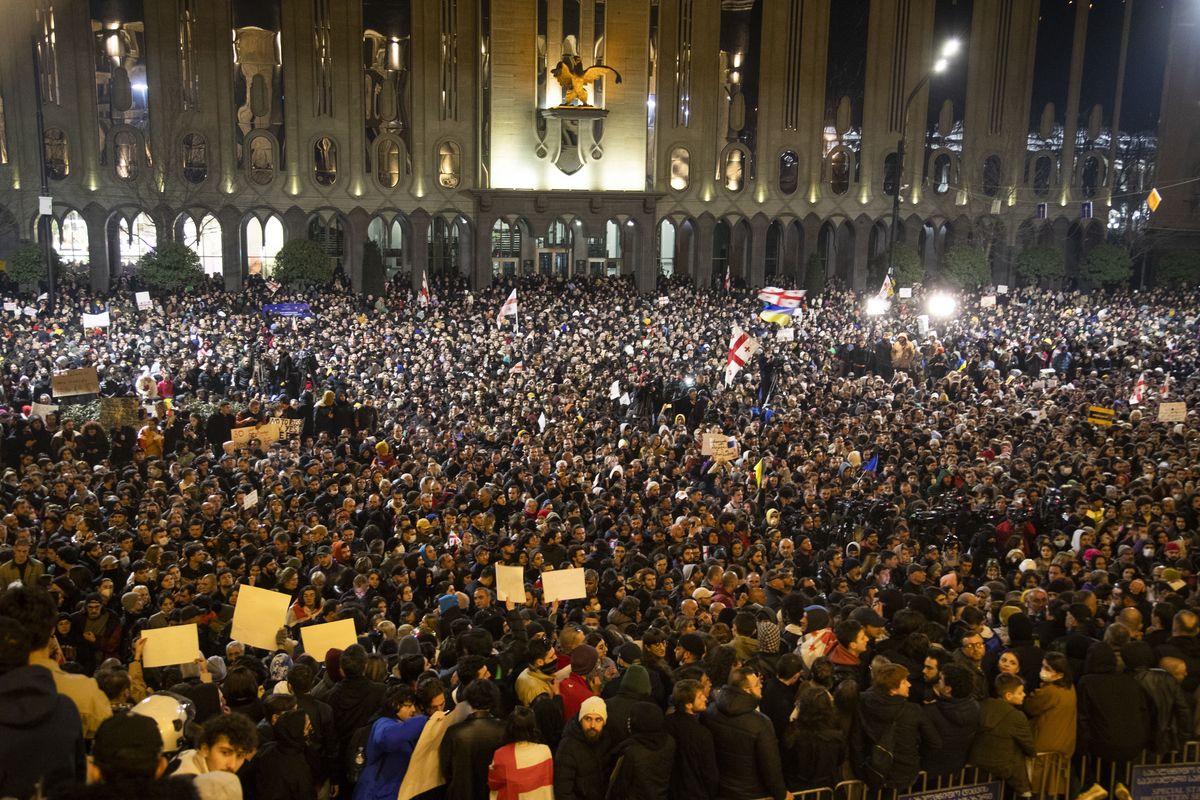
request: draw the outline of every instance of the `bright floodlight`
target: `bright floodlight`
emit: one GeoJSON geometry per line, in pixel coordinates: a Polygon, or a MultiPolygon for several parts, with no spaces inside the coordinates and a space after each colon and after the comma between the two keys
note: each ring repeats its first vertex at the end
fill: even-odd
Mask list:
{"type": "Polygon", "coordinates": [[[866,314],[870,316],[879,316],[888,312],[890,305],[887,300],[878,296],[871,296],[866,303],[866,314]]]}
{"type": "Polygon", "coordinates": [[[942,48],[941,55],[944,58],[951,58],[957,55],[961,49],[961,41],[955,37],[946,41],[942,48]]]}
{"type": "Polygon", "coordinates": [[[948,59],[943,57],[938,59],[933,66],[933,72],[939,74],[945,71],[949,65],[948,59]]]}
{"type": "Polygon", "coordinates": [[[949,317],[955,313],[957,306],[957,302],[954,297],[945,293],[939,292],[933,294],[928,298],[927,305],[927,310],[930,316],[934,317],[943,318],[949,317]]]}

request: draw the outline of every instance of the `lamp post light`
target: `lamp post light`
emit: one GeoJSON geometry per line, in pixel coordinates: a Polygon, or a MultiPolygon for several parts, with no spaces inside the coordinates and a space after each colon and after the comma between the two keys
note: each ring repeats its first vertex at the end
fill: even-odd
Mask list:
{"type": "Polygon", "coordinates": [[[937,59],[908,95],[903,108],[902,125],[897,150],[897,169],[894,187],[889,240],[887,275],[894,279],[894,258],[901,190],[902,186],[907,130],[911,104],[919,92],[930,80],[933,75],[942,73],[949,67],[950,61],[961,51],[961,41],[953,37],[944,43],[937,59]]]}

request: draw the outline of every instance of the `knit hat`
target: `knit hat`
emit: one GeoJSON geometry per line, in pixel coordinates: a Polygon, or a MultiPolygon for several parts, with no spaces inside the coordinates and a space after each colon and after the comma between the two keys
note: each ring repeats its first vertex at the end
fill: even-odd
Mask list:
{"type": "Polygon", "coordinates": [[[759,621],[757,625],[757,632],[758,648],[759,652],[772,655],[778,653],[780,641],[780,631],[777,624],[767,621],[759,621]]]}
{"type": "Polygon", "coordinates": [[[581,721],[585,716],[594,715],[598,716],[607,721],[608,713],[606,703],[600,696],[592,696],[583,701],[578,712],[578,717],[581,721]]]}
{"type": "Polygon", "coordinates": [[[678,641],[678,645],[691,654],[699,658],[703,658],[705,654],[706,650],[704,638],[700,635],[695,633],[686,633],[681,636],[678,641]]]}
{"type": "Polygon", "coordinates": [[[586,644],[577,646],[570,654],[570,665],[572,673],[582,674],[586,675],[592,671],[596,666],[599,660],[599,654],[595,648],[586,644]]]}
{"type": "Polygon", "coordinates": [[[805,608],[806,625],[805,630],[809,633],[829,627],[830,622],[829,613],[823,606],[812,605],[805,608]]]}
{"type": "Polygon", "coordinates": [[[223,681],[227,674],[227,666],[223,657],[219,656],[212,656],[207,659],[208,669],[212,677],[214,682],[219,683],[223,681]]]}
{"type": "Polygon", "coordinates": [[[648,702],[637,702],[631,709],[628,721],[629,731],[635,734],[657,734],[662,732],[664,728],[664,715],[662,711],[656,704],[648,702]]]}
{"type": "Polygon", "coordinates": [[[648,697],[651,692],[651,686],[649,674],[643,666],[637,664],[628,667],[621,679],[620,691],[633,693],[648,697]]]}

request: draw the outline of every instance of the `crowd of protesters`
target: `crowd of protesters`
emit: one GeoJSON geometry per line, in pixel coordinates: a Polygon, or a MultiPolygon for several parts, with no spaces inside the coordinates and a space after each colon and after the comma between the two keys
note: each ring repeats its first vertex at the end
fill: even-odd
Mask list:
{"type": "Polygon", "coordinates": [[[0,418],[0,797],[407,800],[754,800],[857,779],[887,789],[954,777],[969,765],[1005,781],[1015,795],[1075,796],[1084,757],[1119,762],[1178,751],[1200,731],[1200,636],[1195,557],[1200,512],[1200,429],[1191,410],[1180,421],[1158,422],[1162,403],[1198,404],[1200,295],[1194,292],[1073,293],[1028,289],[964,296],[950,318],[921,318],[920,298],[870,318],[858,296],[834,289],[808,299],[785,338],[758,318],[755,291],[698,290],[678,281],[640,297],[626,281],[523,280],[517,318],[495,319],[511,284],[478,292],[438,280],[427,304],[398,284],[381,297],[252,286],[235,294],[202,287],[137,310],[131,293],[61,292],[53,311],[21,297],[1,322],[0,418]],[[232,614],[244,585],[287,593],[293,602],[271,652],[231,640],[232,614]],[[77,421],[93,397],[52,399],[53,374],[95,365],[101,398],[138,397],[138,424],[77,421]],[[196,623],[202,652],[193,664],[144,670],[142,630],[196,623]],[[302,650],[304,626],[351,618],[360,642],[319,654],[302,650]],[[587,598],[546,604],[541,595],[544,570],[584,567],[587,598]],[[234,446],[232,431],[273,418],[298,420],[298,435],[234,446]],[[726,385],[730,332],[736,324],[758,337],[761,351],[726,385]],[[525,597],[497,599],[495,567],[524,566],[525,597]],[[311,317],[264,316],[263,303],[307,303],[311,317]],[[733,440],[733,453],[704,454],[703,433],[733,440]],[[109,311],[109,328],[81,329],[81,312],[109,311]]]}

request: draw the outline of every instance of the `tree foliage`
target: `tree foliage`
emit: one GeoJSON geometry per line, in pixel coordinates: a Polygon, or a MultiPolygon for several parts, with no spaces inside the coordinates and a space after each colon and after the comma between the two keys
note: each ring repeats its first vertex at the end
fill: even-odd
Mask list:
{"type": "Polygon", "coordinates": [[[945,252],[942,272],[944,279],[953,286],[960,289],[974,288],[991,282],[991,269],[986,250],[966,244],[959,244],[951,247],[945,252]]]}
{"type": "Polygon", "coordinates": [[[1110,285],[1128,281],[1132,273],[1132,260],[1127,249],[1121,246],[1112,244],[1100,244],[1093,248],[1088,254],[1080,268],[1080,277],[1094,285],[1110,285]]]}
{"type": "MultiPolygon", "coordinates": [[[[923,265],[915,249],[898,243],[895,251],[893,264],[896,283],[896,287],[910,287],[924,280],[924,270],[923,265]]],[[[886,249],[872,259],[870,264],[868,289],[877,289],[882,283],[887,273],[888,253],[886,249]]]]}
{"type": "Polygon", "coordinates": [[[334,272],[334,261],[325,254],[318,243],[304,238],[287,242],[277,254],[272,276],[274,280],[290,286],[305,287],[325,285],[332,280],[334,272]]]}
{"type": "Polygon", "coordinates": [[[1036,285],[1043,281],[1049,282],[1063,278],[1065,274],[1065,261],[1061,248],[1050,245],[1036,245],[1021,252],[1016,260],[1016,270],[1021,279],[1031,284],[1036,285]]]}
{"type": "MultiPolygon", "coordinates": [[[[40,283],[48,278],[47,262],[41,245],[35,242],[24,242],[11,254],[6,264],[6,270],[8,277],[22,289],[28,291],[37,289],[40,283]]],[[[52,248],[51,252],[56,268],[60,263],[57,253],[52,248]]]]}
{"type": "Polygon", "coordinates": [[[804,286],[809,296],[814,297],[820,294],[824,291],[826,279],[826,268],[825,259],[819,254],[815,252],[808,257],[805,267],[804,278],[804,286]]]}
{"type": "Polygon", "coordinates": [[[161,244],[154,250],[143,256],[138,263],[138,273],[142,281],[153,289],[168,291],[176,291],[199,286],[205,281],[205,275],[198,255],[192,249],[181,243],[175,242],[167,242],[161,244]]]}
{"type": "Polygon", "coordinates": [[[1160,258],[1155,268],[1155,281],[1158,286],[1163,287],[1194,286],[1200,282],[1200,250],[1176,250],[1165,254],[1160,258]]]}

